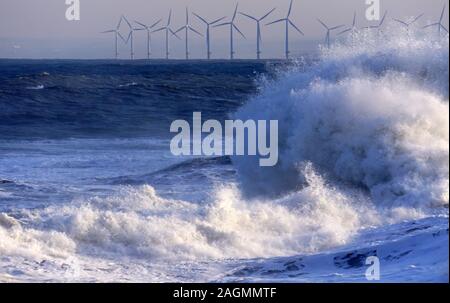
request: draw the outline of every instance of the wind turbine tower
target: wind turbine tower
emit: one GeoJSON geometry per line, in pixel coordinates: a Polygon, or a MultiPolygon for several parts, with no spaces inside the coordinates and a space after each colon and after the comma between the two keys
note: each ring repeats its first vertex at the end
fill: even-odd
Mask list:
{"type": "Polygon", "coordinates": [[[166,59],[169,59],[170,53],[170,47],[169,34],[171,34],[181,40],[179,36],[170,28],[172,15],[172,10],[170,10],[169,13],[168,20],[166,26],[153,31],[153,33],[161,31],[165,31],[165,35],[166,41],[165,40],[166,48],[166,59]]]}
{"type": "Polygon", "coordinates": [[[206,24],[207,29],[206,30],[206,36],[207,54],[207,59],[210,60],[212,52],[211,53],[211,48],[210,41],[211,43],[210,36],[211,38],[210,30],[210,26],[215,24],[221,21],[227,17],[223,17],[215,20],[211,22],[208,22],[206,19],[195,13],[193,13],[199,20],[206,24]]]}
{"type": "Polygon", "coordinates": [[[324,22],[319,19],[317,19],[319,23],[321,23],[324,28],[326,29],[325,44],[329,49],[331,45],[331,32],[338,29],[343,27],[345,25],[333,26],[335,27],[330,27],[324,23],[324,22]]]}
{"type": "Polygon", "coordinates": [[[134,33],[135,29],[124,15],[123,18],[127,24],[130,30],[130,32],[126,41],[126,43],[127,45],[130,40],[130,56],[131,60],[134,60],[134,33]]]}
{"type": "Polygon", "coordinates": [[[405,27],[409,36],[410,32],[410,29],[411,25],[412,25],[418,21],[424,14],[423,12],[422,14],[421,14],[409,21],[405,21],[398,19],[392,19],[395,21],[399,23],[405,27]]]}
{"type": "Polygon", "coordinates": [[[386,17],[388,13],[388,11],[386,10],[382,18],[379,23],[379,24],[366,27],[364,28],[369,29],[378,29],[376,30],[381,31],[381,27],[382,27],[385,21],[386,17]]]}
{"type": "Polygon", "coordinates": [[[443,30],[447,33],[449,33],[449,32],[442,23],[444,17],[446,6],[445,4],[444,6],[441,13],[439,21],[435,23],[431,24],[428,25],[423,28],[436,27],[437,27],[438,31],[438,36],[440,40],[441,37],[441,30],[443,30]]]}
{"type": "Polygon", "coordinates": [[[257,59],[260,60],[261,58],[261,46],[262,38],[260,22],[267,18],[270,14],[274,12],[276,8],[274,8],[259,19],[253,16],[241,12],[240,14],[249,18],[255,21],[257,25],[257,32],[256,36],[257,42],[257,59]]]}
{"type": "Polygon", "coordinates": [[[304,35],[304,34],[290,19],[291,14],[293,5],[293,0],[291,0],[289,9],[286,18],[280,19],[269,23],[266,25],[270,25],[281,22],[285,22],[285,55],[286,59],[289,59],[290,55],[289,46],[289,29],[291,25],[297,32],[298,32],[302,35],[304,35]]]}
{"type": "Polygon", "coordinates": [[[140,22],[136,21],[134,22],[141,26],[143,27],[141,28],[134,29],[137,31],[146,30],[147,32],[147,59],[150,59],[151,55],[151,30],[163,20],[161,19],[149,26],[140,22]]]}
{"type": "Polygon", "coordinates": [[[189,60],[189,31],[191,31],[201,36],[204,36],[200,33],[190,25],[189,20],[189,12],[187,7],[186,9],[186,21],[185,25],[176,31],[175,34],[183,30],[185,30],[185,56],[186,60],[189,60]]]}
{"type": "Polygon", "coordinates": [[[245,40],[245,36],[236,25],[235,22],[238,10],[238,4],[237,4],[232,18],[230,22],[223,23],[213,26],[216,27],[225,26],[229,26],[230,28],[230,59],[233,60],[235,52],[234,51],[234,30],[236,30],[245,40]]]}
{"type": "Polygon", "coordinates": [[[115,43],[115,59],[118,59],[119,54],[118,47],[118,40],[119,36],[120,38],[125,44],[125,40],[124,38],[119,31],[121,24],[123,20],[123,16],[122,15],[118,23],[118,24],[115,29],[113,29],[101,32],[102,33],[114,33],[115,43]]]}
{"type": "Polygon", "coordinates": [[[338,33],[338,35],[341,35],[350,32],[352,43],[352,45],[354,45],[355,39],[355,37],[358,31],[357,25],[356,24],[357,20],[357,16],[356,11],[354,14],[352,23],[351,27],[348,28],[338,33]]]}

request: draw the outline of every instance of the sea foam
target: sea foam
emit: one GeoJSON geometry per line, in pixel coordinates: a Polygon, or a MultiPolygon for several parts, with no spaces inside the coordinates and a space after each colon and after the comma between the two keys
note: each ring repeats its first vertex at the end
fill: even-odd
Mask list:
{"type": "Polygon", "coordinates": [[[304,187],[304,177],[298,171],[297,167],[308,161],[325,177],[332,181],[340,182],[369,191],[373,201],[380,205],[421,207],[438,206],[448,206],[449,144],[448,64],[448,36],[439,42],[419,38],[403,37],[395,32],[393,36],[382,41],[366,36],[360,43],[334,45],[331,49],[323,49],[320,62],[305,69],[294,69],[281,75],[276,82],[266,81],[259,94],[239,110],[236,116],[242,119],[278,119],[280,129],[279,140],[280,158],[279,165],[272,169],[260,169],[251,158],[232,158],[242,179],[243,187],[251,195],[282,195],[304,187]]]}

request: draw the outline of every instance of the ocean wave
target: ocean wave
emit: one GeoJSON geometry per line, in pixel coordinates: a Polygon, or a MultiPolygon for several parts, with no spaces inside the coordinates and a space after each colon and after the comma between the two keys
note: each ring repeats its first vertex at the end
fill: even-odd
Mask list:
{"type": "Polygon", "coordinates": [[[168,64],[161,62],[154,62],[143,64],[123,64],[112,61],[66,61],[62,62],[47,60],[32,62],[13,60],[2,63],[2,73],[0,77],[0,138],[14,139],[35,138],[85,138],[162,136],[169,137],[170,122],[179,119],[192,119],[192,111],[202,111],[205,117],[224,120],[230,112],[234,111],[257,89],[254,80],[258,73],[270,73],[270,67],[262,63],[216,63],[198,62],[186,64],[168,64]],[[38,76],[44,71],[48,71],[48,75],[44,77],[38,76]]]}
{"type": "Polygon", "coordinates": [[[244,189],[251,195],[282,195],[302,188],[306,180],[297,168],[308,161],[325,177],[334,182],[342,182],[368,190],[374,202],[388,207],[401,205],[413,207],[448,206],[449,196],[449,162],[448,37],[438,42],[415,37],[402,38],[394,32],[392,38],[381,41],[367,37],[359,43],[334,45],[331,49],[324,49],[319,63],[307,69],[293,70],[280,76],[278,81],[264,83],[261,93],[241,108],[235,116],[241,119],[278,119],[280,129],[279,140],[280,156],[279,165],[273,168],[260,169],[256,158],[233,157],[233,162],[237,168],[244,189]]]}
{"type": "Polygon", "coordinates": [[[106,181],[107,184],[122,185],[136,185],[153,184],[159,180],[166,179],[168,183],[173,182],[174,175],[175,176],[186,179],[188,175],[191,183],[194,179],[199,183],[204,184],[208,181],[208,177],[216,171],[221,176],[227,173],[222,169],[226,165],[231,165],[231,161],[229,157],[210,157],[206,158],[194,158],[183,161],[144,175],[139,175],[131,176],[127,175],[105,179],[99,181],[106,181]]]}
{"type": "Polygon", "coordinates": [[[421,211],[399,208],[380,211],[375,208],[363,191],[343,189],[329,185],[315,172],[311,165],[303,167],[303,174],[307,177],[308,186],[292,194],[274,200],[266,199],[246,200],[238,188],[230,184],[216,189],[208,201],[201,204],[163,198],[151,186],[123,187],[119,194],[71,202],[70,204],[52,206],[42,209],[20,211],[20,217],[25,225],[20,224],[14,219],[3,213],[6,223],[0,226],[2,242],[0,252],[9,255],[17,253],[16,248],[21,247],[20,252],[28,246],[34,253],[52,255],[56,251],[63,255],[76,251],[86,253],[94,251],[97,256],[126,256],[156,260],[198,260],[210,258],[242,258],[284,256],[302,253],[313,253],[346,244],[363,228],[406,219],[424,217],[421,211]]]}

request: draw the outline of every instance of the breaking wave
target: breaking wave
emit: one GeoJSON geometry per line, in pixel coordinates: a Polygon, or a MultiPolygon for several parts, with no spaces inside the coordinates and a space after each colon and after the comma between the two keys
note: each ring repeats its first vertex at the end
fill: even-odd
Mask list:
{"type": "Polygon", "coordinates": [[[402,38],[395,34],[382,44],[370,39],[366,43],[336,44],[330,49],[324,49],[320,63],[305,69],[293,69],[276,82],[266,82],[261,93],[240,109],[236,116],[242,119],[279,119],[280,131],[279,137],[280,159],[278,167],[261,169],[253,159],[234,157],[233,161],[237,167],[243,183],[249,193],[279,195],[301,188],[304,184],[304,177],[298,170],[299,165],[309,161],[322,174],[331,180],[366,189],[375,203],[386,206],[409,206],[413,207],[448,206],[449,194],[449,167],[448,36],[439,42],[422,39],[402,38]]]}
{"type": "Polygon", "coordinates": [[[75,252],[84,253],[95,251],[101,255],[130,256],[155,260],[187,260],[211,258],[242,258],[278,256],[302,253],[312,253],[347,243],[360,228],[395,222],[402,211],[405,218],[422,217],[420,212],[406,212],[400,209],[379,215],[361,191],[343,191],[326,183],[308,164],[302,169],[309,185],[304,189],[275,200],[258,199],[249,201],[243,198],[236,187],[230,186],[218,188],[208,203],[202,205],[178,200],[165,199],[157,195],[153,187],[147,185],[136,187],[124,187],[120,194],[106,198],[94,198],[87,201],[79,201],[63,206],[53,206],[43,209],[22,212],[19,220],[2,213],[0,217],[0,253],[7,255],[26,254],[37,257],[60,257],[69,256],[75,252]]]}

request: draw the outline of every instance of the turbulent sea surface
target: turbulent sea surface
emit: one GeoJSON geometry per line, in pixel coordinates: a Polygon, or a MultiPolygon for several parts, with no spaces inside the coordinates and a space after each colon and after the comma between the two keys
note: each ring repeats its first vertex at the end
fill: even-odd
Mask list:
{"type": "Polygon", "coordinates": [[[0,282],[31,281],[206,282],[365,282],[366,257],[378,256],[381,268],[381,282],[448,282],[449,120],[448,39],[414,38],[398,33],[380,44],[376,33],[366,33],[348,46],[339,43],[312,60],[302,59],[289,64],[275,61],[152,62],[0,60],[0,282]],[[273,168],[260,168],[255,157],[176,157],[170,154],[170,123],[177,119],[191,119],[193,111],[201,111],[204,118],[276,119],[280,121],[279,164],[273,168]]]}

